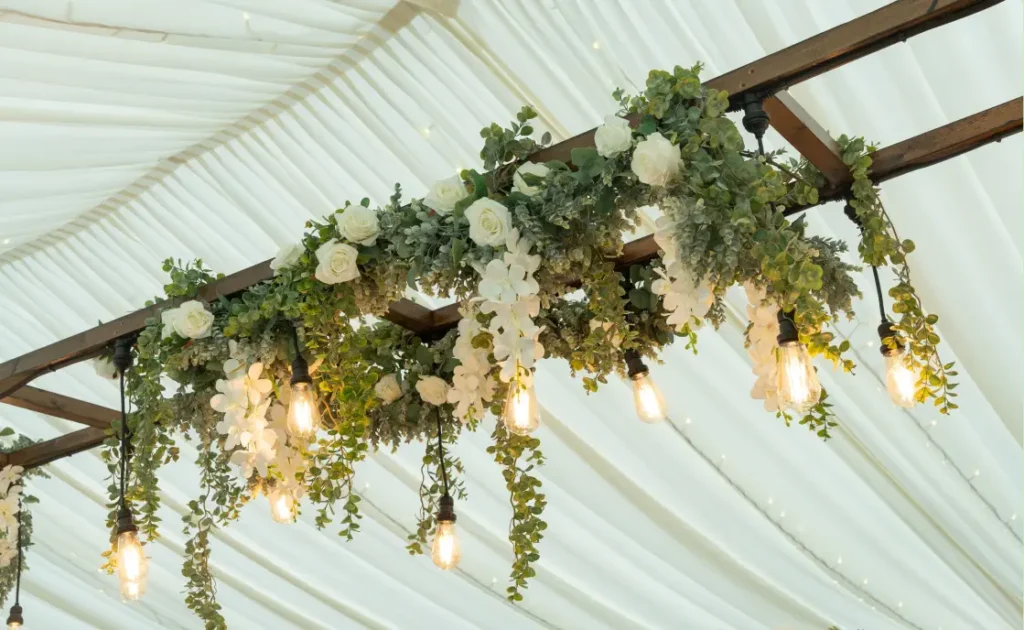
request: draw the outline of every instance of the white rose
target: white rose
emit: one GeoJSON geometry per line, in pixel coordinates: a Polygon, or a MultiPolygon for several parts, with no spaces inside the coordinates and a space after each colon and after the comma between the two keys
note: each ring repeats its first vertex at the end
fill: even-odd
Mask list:
{"type": "Polygon", "coordinates": [[[278,251],[275,257],[270,263],[270,267],[274,272],[275,277],[283,269],[290,267],[297,263],[304,251],[303,243],[293,243],[282,246],[278,251]]]}
{"type": "Polygon", "coordinates": [[[161,312],[162,338],[165,339],[171,336],[175,332],[174,327],[174,321],[178,313],[178,308],[169,308],[161,312]]]}
{"type": "Polygon", "coordinates": [[[613,157],[630,148],[632,139],[632,132],[627,119],[612,115],[605,117],[605,123],[598,128],[594,137],[597,150],[602,157],[613,157]]]}
{"type": "Polygon", "coordinates": [[[398,399],[402,396],[402,390],[395,374],[389,374],[382,377],[375,385],[375,391],[378,397],[386,403],[391,403],[398,399]]]}
{"type": "Polygon", "coordinates": [[[679,147],[673,144],[656,131],[638,144],[634,151],[631,164],[631,169],[638,177],[641,182],[653,186],[665,186],[680,169],[681,152],[679,147]]]}
{"type": "Polygon", "coordinates": [[[416,384],[416,388],[422,399],[426,402],[433,405],[438,406],[447,402],[449,385],[442,379],[435,376],[428,376],[419,379],[416,384]]]}
{"type": "Polygon", "coordinates": [[[183,303],[176,309],[176,313],[172,319],[174,331],[184,338],[199,339],[207,337],[211,334],[214,317],[200,301],[192,300],[183,303]]]}
{"type": "Polygon", "coordinates": [[[366,246],[373,246],[379,233],[379,225],[376,210],[359,205],[349,205],[340,212],[334,215],[339,233],[343,238],[351,242],[366,246]]]}
{"type": "Polygon", "coordinates": [[[457,174],[456,176],[435,182],[428,194],[423,200],[424,205],[433,210],[440,215],[446,215],[453,211],[457,203],[469,195],[465,185],[457,174]]]}
{"type": "Polygon", "coordinates": [[[110,358],[98,358],[93,360],[93,366],[96,374],[102,378],[109,379],[118,379],[118,374],[117,369],[110,358]]]}
{"type": "Polygon", "coordinates": [[[532,162],[527,162],[519,167],[513,175],[513,182],[516,190],[528,196],[534,196],[542,190],[540,185],[534,186],[528,185],[522,175],[531,175],[543,178],[547,175],[550,170],[546,165],[532,162]]]}
{"type": "Polygon", "coordinates": [[[314,275],[318,280],[327,284],[335,284],[352,280],[359,277],[360,273],[357,264],[358,251],[354,247],[340,242],[335,239],[331,239],[319,247],[316,252],[318,264],[314,275]]]}
{"type": "Polygon", "coordinates": [[[486,246],[498,246],[504,244],[510,225],[510,218],[507,208],[500,203],[488,198],[480,198],[473,202],[467,209],[465,214],[470,223],[470,237],[477,245],[486,246]]]}

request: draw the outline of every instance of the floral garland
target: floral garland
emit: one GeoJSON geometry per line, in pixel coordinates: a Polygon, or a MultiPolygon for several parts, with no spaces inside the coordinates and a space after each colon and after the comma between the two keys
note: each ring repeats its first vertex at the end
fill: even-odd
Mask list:
{"type": "MultiPolygon", "coordinates": [[[[24,479],[35,476],[47,477],[41,469],[31,469],[27,471],[20,465],[6,465],[0,471],[0,605],[3,605],[14,588],[18,577],[18,545],[20,540],[23,555],[21,570],[29,570],[25,555],[32,545],[33,522],[32,513],[26,506],[39,502],[37,498],[24,491],[24,479]]],[[[23,435],[17,435],[11,427],[0,428],[0,452],[10,453],[32,445],[34,441],[23,435]]]]}
{"type": "MultiPolygon", "coordinates": [[[[859,295],[842,242],[806,234],[804,221],[788,221],[782,211],[788,205],[814,203],[825,180],[808,163],[745,153],[741,134],[727,117],[728,95],[700,84],[698,66],[651,72],[643,95],[615,94],[621,109],[596,130],[594,148],[573,148],[570,162],[531,163],[528,158],[551,139],[533,140],[533,109],[525,107],[507,129],[493,123],[481,131],[484,174],[471,169],[434,185],[425,197],[404,203],[399,186],[387,205],[374,209],[366,198],[308,226],[301,240],[282,248],[271,264],[275,277],[236,296],[207,304],[196,299],[199,288],[217,278],[200,263],[165,262],[166,297],[175,301],[140,334],[128,388],[135,410],[128,418],[134,456],[127,494],[142,531],[151,541],[159,535],[157,469],[179,457],[173,436],[183,433],[197,442],[202,491],[185,517],[187,602],[212,628],[224,628],[209,562],[209,533],[237,518],[244,503],[261,494],[269,497],[276,519],[293,521],[305,503],[322,529],[337,521],[340,534],[350,539],[359,532],[360,500],[354,481],[357,466],[371,451],[417,441],[425,444],[418,514],[408,536],[409,553],[423,554],[442,494],[439,476],[442,447],[519,403],[532,386],[535,362],[546,356],[564,358],[589,392],[613,375],[626,375],[625,353],[656,358],[663,347],[682,336],[694,350],[699,328],[724,322],[726,290],[744,285],[749,299],[747,341],[755,378],[752,395],[790,423],[791,411],[778,408],[774,387],[779,311],[792,312],[796,334],[809,352],[852,371],[848,342],[837,343],[828,326],[841,315],[853,317],[852,299],[859,295]],[[438,338],[422,338],[386,321],[373,321],[410,286],[461,302],[459,327],[438,338]],[[309,359],[324,428],[312,438],[293,434],[286,421],[290,367],[298,352],[309,359]],[[620,272],[613,262],[624,246],[623,235],[639,225],[639,209],[650,204],[662,209],[655,235],[661,257],[620,272]],[[177,391],[166,396],[164,376],[178,382],[177,391]]],[[[501,468],[510,497],[509,539],[514,555],[507,597],[520,601],[538,559],[546,499],[535,469],[545,461],[537,438],[498,419],[488,451],[501,468]]],[[[864,227],[860,253],[867,263],[903,265],[912,245],[885,237],[891,230],[867,174],[863,146],[851,141],[844,149],[856,181],[853,194],[864,227]]],[[[901,273],[898,332],[920,361],[935,365],[934,315],[924,316],[907,274],[901,273]]],[[[955,384],[934,381],[956,373],[923,367],[921,397],[935,396],[947,410],[955,384]]],[[[824,394],[799,420],[825,439],[835,424],[824,394]]],[[[461,463],[445,451],[445,481],[456,500],[467,496],[461,463]]],[[[105,456],[116,479],[116,439],[109,440],[105,456]]]]}

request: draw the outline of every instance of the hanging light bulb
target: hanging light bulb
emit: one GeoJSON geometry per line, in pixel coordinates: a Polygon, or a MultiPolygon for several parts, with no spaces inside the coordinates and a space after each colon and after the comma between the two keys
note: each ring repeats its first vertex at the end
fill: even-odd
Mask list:
{"type": "Polygon", "coordinates": [[[120,504],[117,514],[117,548],[116,552],[117,570],[122,597],[129,602],[139,600],[144,592],[148,570],[148,562],[139,539],[137,527],[134,525],[132,513],[125,499],[125,492],[129,467],[130,447],[125,390],[125,374],[132,364],[131,346],[133,342],[133,338],[127,337],[116,340],[113,362],[119,373],[120,379],[121,407],[120,480],[120,504]]]}
{"type": "Polygon", "coordinates": [[[297,504],[291,492],[282,486],[284,484],[278,484],[273,488],[268,495],[268,499],[271,509],[271,514],[275,522],[288,524],[293,523],[296,517],[296,510],[297,504]]]}
{"type": "Polygon", "coordinates": [[[117,570],[120,586],[121,595],[127,601],[138,601],[144,593],[148,572],[148,559],[145,555],[136,527],[133,522],[131,510],[126,507],[121,507],[118,512],[117,545],[117,570]]]}
{"type": "Polygon", "coordinates": [[[24,625],[23,614],[23,610],[20,604],[20,580],[22,568],[22,558],[23,554],[22,543],[22,500],[19,494],[18,507],[18,525],[15,534],[18,537],[17,542],[17,569],[16,582],[15,601],[6,622],[8,630],[15,630],[20,628],[24,625]]]}
{"type": "Polygon", "coordinates": [[[450,570],[456,567],[461,557],[460,546],[456,531],[456,517],[453,507],[453,499],[447,493],[440,498],[440,509],[437,515],[437,528],[434,535],[431,557],[435,565],[443,570],[450,570]]]}
{"type": "Polygon", "coordinates": [[[908,348],[898,340],[896,332],[891,322],[884,320],[878,328],[878,332],[882,341],[881,346],[881,352],[885,358],[886,368],[886,386],[889,396],[895,405],[905,408],[912,408],[916,403],[915,395],[919,378],[917,371],[911,366],[908,348]]]}
{"type": "Polygon", "coordinates": [[[647,423],[655,423],[664,420],[667,415],[664,400],[660,391],[649,374],[649,370],[635,350],[625,350],[625,358],[628,374],[633,386],[633,397],[637,415],[640,420],[647,423]]]}
{"type": "Polygon", "coordinates": [[[508,430],[517,435],[526,435],[537,429],[540,423],[540,413],[532,382],[532,376],[528,374],[524,376],[519,376],[510,383],[503,415],[504,424],[508,430]]]}
{"type": "Polygon", "coordinates": [[[818,403],[821,395],[821,387],[806,347],[800,342],[797,330],[791,314],[779,310],[778,317],[780,332],[777,338],[778,344],[777,353],[777,389],[779,408],[789,409],[802,414],[807,412],[818,403]]]}
{"type": "Polygon", "coordinates": [[[292,365],[291,387],[287,420],[287,426],[290,433],[294,436],[304,438],[311,438],[320,427],[320,416],[316,396],[308,370],[308,364],[302,355],[297,334],[297,329],[293,328],[296,352],[296,357],[292,365]]]}

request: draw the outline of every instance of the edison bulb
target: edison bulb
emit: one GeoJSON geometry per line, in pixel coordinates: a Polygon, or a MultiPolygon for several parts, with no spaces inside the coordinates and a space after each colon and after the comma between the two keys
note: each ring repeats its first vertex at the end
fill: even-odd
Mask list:
{"type": "Polygon", "coordinates": [[[296,514],[296,503],[291,493],[285,489],[278,486],[268,494],[268,500],[270,504],[272,517],[276,523],[290,523],[294,522],[296,514]]]}
{"type": "Polygon", "coordinates": [[[16,621],[11,621],[13,622],[8,623],[8,630],[15,630],[22,627],[22,624],[16,621]]]}
{"type": "Polygon", "coordinates": [[[514,382],[510,385],[503,416],[505,426],[510,431],[518,435],[526,435],[537,429],[540,423],[540,412],[532,384],[526,387],[520,382],[514,382]]]}
{"type": "Polygon", "coordinates": [[[886,387],[892,401],[899,407],[910,408],[916,404],[915,395],[919,378],[917,372],[911,367],[906,347],[886,353],[885,357],[886,367],[886,387]]]}
{"type": "Polygon", "coordinates": [[[806,347],[798,341],[787,341],[778,345],[777,384],[778,400],[780,408],[792,410],[799,413],[806,413],[819,402],[821,394],[821,387],[806,347]]]}
{"type": "Polygon", "coordinates": [[[313,436],[320,426],[320,416],[315,393],[310,382],[298,382],[291,385],[290,397],[287,420],[288,429],[291,434],[298,437],[308,438],[313,436]]]}
{"type": "Polygon", "coordinates": [[[648,423],[655,423],[664,420],[666,416],[665,404],[661,393],[648,373],[642,372],[632,376],[634,402],[638,418],[642,421],[648,423]]]}
{"type": "Polygon", "coordinates": [[[135,601],[141,598],[145,588],[145,584],[148,572],[148,562],[137,532],[133,530],[119,534],[117,541],[117,570],[122,597],[128,601],[135,601]]]}
{"type": "Polygon", "coordinates": [[[443,570],[450,570],[456,567],[460,559],[460,547],[455,528],[455,522],[439,520],[433,541],[431,558],[434,564],[443,570]]]}

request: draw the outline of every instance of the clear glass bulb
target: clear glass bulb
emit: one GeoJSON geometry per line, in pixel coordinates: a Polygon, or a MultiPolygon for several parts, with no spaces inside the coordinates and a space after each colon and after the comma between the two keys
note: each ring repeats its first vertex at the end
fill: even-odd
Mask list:
{"type": "Polygon", "coordinates": [[[8,630],[15,630],[22,627],[22,624],[16,621],[13,621],[8,624],[8,630]]]}
{"type": "Polygon", "coordinates": [[[892,401],[898,406],[911,409],[916,403],[915,394],[919,377],[916,371],[909,365],[907,348],[890,351],[885,357],[886,367],[886,387],[892,401]]]}
{"type": "Polygon", "coordinates": [[[272,516],[275,522],[282,523],[293,523],[296,515],[296,503],[291,493],[287,490],[278,486],[271,491],[268,496],[268,500],[270,504],[272,516]]]}
{"type": "Polygon", "coordinates": [[[311,383],[299,382],[291,385],[290,397],[287,420],[288,431],[294,436],[308,438],[313,436],[320,427],[320,415],[315,394],[311,383]]]}
{"type": "Polygon", "coordinates": [[[503,416],[504,424],[509,431],[518,435],[526,435],[537,429],[540,423],[540,411],[532,385],[524,387],[521,382],[513,381],[510,385],[503,416]]]}
{"type": "Polygon", "coordinates": [[[456,532],[454,521],[439,521],[433,540],[431,557],[435,565],[443,570],[450,570],[456,567],[461,557],[459,541],[456,532]]]}
{"type": "Polygon", "coordinates": [[[787,341],[778,346],[777,388],[779,407],[783,409],[789,409],[802,414],[806,413],[819,401],[821,394],[821,387],[806,347],[798,341],[787,341]]]}
{"type": "Polygon", "coordinates": [[[667,417],[664,400],[660,391],[648,373],[641,372],[631,377],[633,384],[633,395],[637,415],[640,420],[647,423],[655,423],[663,420],[667,417]]]}
{"type": "Polygon", "coordinates": [[[128,601],[135,601],[140,599],[145,589],[145,584],[148,572],[148,560],[145,555],[136,530],[118,534],[117,545],[117,571],[122,597],[128,601]]]}

